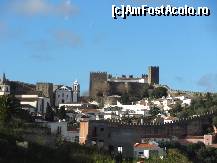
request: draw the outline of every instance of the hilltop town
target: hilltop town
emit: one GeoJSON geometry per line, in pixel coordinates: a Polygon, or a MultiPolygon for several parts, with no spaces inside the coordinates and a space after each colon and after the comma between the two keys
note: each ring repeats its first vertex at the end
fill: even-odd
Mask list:
{"type": "MultiPolygon", "coordinates": [[[[17,126],[16,131],[22,139],[16,144],[28,149],[28,143],[33,142],[48,147],[54,147],[57,142],[63,142],[79,144],[86,147],[95,147],[106,151],[111,159],[122,161],[128,159],[141,160],[155,158],[162,160],[168,159],[170,154],[169,149],[172,143],[174,148],[185,151],[187,156],[191,155],[182,148],[190,145],[194,147],[199,145],[198,149],[217,148],[216,140],[217,110],[217,95],[213,93],[194,92],[174,90],[160,82],[160,74],[159,67],[151,65],[148,69],[148,74],[143,74],[139,77],[135,77],[131,75],[114,76],[106,72],[90,72],[89,89],[89,96],[80,96],[80,83],[76,79],[71,86],[40,82],[33,84],[26,83],[22,81],[12,81],[7,78],[5,74],[0,78],[0,89],[1,129],[4,134],[6,124],[9,124],[10,116],[17,125],[12,124],[11,133],[14,133],[13,127],[17,126]],[[22,130],[18,127],[22,125],[22,130]]],[[[189,161],[198,161],[204,159],[195,157],[189,161]]],[[[197,155],[196,151],[192,155],[197,155]]]]}

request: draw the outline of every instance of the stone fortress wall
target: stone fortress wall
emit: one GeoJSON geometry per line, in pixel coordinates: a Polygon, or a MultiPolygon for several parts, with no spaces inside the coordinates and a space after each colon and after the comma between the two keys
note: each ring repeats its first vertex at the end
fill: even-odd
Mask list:
{"type": "MultiPolygon", "coordinates": [[[[203,114],[194,116],[187,118],[181,119],[172,123],[158,123],[160,124],[154,123],[144,124],[140,123],[136,124],[135,123],[127,124],[120,121],[97,121],[81,122],[81,124],[86,123],[88,127],[84,128],[80,128],[81,131],[87,130],[86,133],[86,141],[80,143],[92,144],[93,142],[100,146],[102,146],[108,150],[114,150],[116,153],[117,147],[122,146],[123,148],[123,155],[128,156],[133,156],[133,144],[140,142],[142,138],[173,138],[171,137],[183,138],[190,135],[193,136],[200,136],[205,134],[204,131],[206,131],[208,127],[211,127],[212,117],[217,115],[217,110],[211,111],[203,114]]],[[[81,137],[85,137],[85,135],[80,135],[81,137]]]]}

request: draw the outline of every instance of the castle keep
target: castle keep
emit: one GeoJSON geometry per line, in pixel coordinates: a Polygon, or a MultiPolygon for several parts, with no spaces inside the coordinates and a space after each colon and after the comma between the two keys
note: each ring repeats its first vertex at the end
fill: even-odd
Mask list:
{"type": "Polygon", "coordinates": [[[141,89],[146,85],[160,84],[159,83],[159,67],[155,67],[151,66],[149,67],[148,68],[148,75],[144,74],[143,73],[141,77],[133,77],[133,75],[128,75],[130,76],[123,75],[120,77],[114,77],[110,74],[107,74],[107,72],[91,72],[90,75],[90,84],[89,89],[90,97],[94,97],[110,95],[115,95],[113,94],[120,95],[131,91],[133,92],[137,92],[139,96],[139,94],[141,89]]]}

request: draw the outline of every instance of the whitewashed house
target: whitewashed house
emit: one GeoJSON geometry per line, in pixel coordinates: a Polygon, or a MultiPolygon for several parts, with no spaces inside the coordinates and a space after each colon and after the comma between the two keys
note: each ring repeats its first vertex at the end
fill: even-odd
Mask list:
{"type": "Polygon", "coordinates": [[[63,140],[71,142],[77,142],[78,144],[79,138],[79,130],[75,129],[68,129],[68,125],[67,122],[61,121],[59,122],[50,122],[46,123],[47,127],[50,128],[51,134],[56,135],[60,135],[63,140]]]}
{"type": "MultiPolygon", "coordinates": [[[[14,96],[20,100],[20,104],[23,105],[29,105],[33,107],[34,108],[36,108],[36,113],[40,114],[41,115],[45,114],[47,109],[48,105],[50,105],[50,98],[40,96],[36,94],[32,95],[16,95],[14,96]]],[[[32,112],[32,107],[31,110],[32,112]]]]}
{"type": "Polygon", "coordinates": [[[143,158],[148,159],[152,157],[158,157],[163,158],[165,154],[164,155],[164,151],[162,147],[161,149],[157,144],[143,143],[137,143],[135,144],[134,145],[134,158],[143,158]]]}

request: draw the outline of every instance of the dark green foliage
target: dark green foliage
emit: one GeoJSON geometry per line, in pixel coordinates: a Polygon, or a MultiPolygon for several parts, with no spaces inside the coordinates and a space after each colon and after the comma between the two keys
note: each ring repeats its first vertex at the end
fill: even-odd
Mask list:
{"type": "Polygon", "coordinates": [[[190,163],[188,156],[187,158],[186,155],[179,150],[177,149],[169,149],[168,152],[166,159],[164,161],[168,163],[177,163],[175,162],[180,163],[190,163]]]}
{"type": "Polygon", "coordinates": [[[153,98],[158,98],[167,97],[168,93],[167,95],[167,89],[164,87],[158,87],[154,89],[150,96],[153,98]]]}
{"type": "Polygon", "coordinates": [[[213,125],[217,127],[217,117],[215,117],[217,116],[213,117],[212,122],[213,125]]]}
{"type": "Polygon", "coordinates": [[[65,119],[66,119],[66,113],[65,106],[61,106],[59,110],[57,110],[57,114],[58,118],[62,120],[65,119]]]}
{"type": "Polygon", "coordinates": [[[201,142],[199,142],[194,144],[182,145],[177,142],[161,142],[160,141],[159,146],[164,148],[165,146],[168,149],[179,149],[180,151],[180,153],[182,153],[188,157],[192,162],[207,163],[216,163],[217,161],[217,149],[215,148],[207,147],[201,142]]]}
{"type": "Polygon", "coordinates": [[[156,116],[157,114],[161,113],[161,110],[157,107],[153,107],[149,110],[149,114],[153,115],[151,116],[156,116]]]}
{"type": "Polygon", "coordinates": [[[22,109],[21,109],[19,100],[17,99],[12,95],[8,95],[6,96],[1,96],[0,99],[0,124],[1,124],[6,127],[7,126],[12,126],[15,124],[13,123],[22,122],[29,122],[33,121],[32,117],[29,114],[29,112],[22,109]]]}
{"type": "Polygon", "coordinates": [[[167,93],[167,89],[163,87],[152,88],[154,87],[147,85],[141,86],[143,87],[138,87],[138,88],[134,86],[131,83],[131,88],[129,92],[126,92],[121,95],[121,103],[126,104],[132,104],[130,103],[135,102],[141,100],[143,98],[162,98],[164,96],[165,98],[168,94],[167,93]]]}
{"type": "Polygon", "coordinates": [[[0,99],[0,132],[1,134],[5,134],[13,136],[19,139],[20,139],[22,134],[23,126],[25,122],[32,122],[33,120],[33,119],[29,114],[29,112],[22,109],[21,109],[19,101],[12,95],[8,95],[6,96],[1,96],[0,99]]]}
{"type": "Polygon", "coordinates": [[[186,150],[185,148],[187,155],[188,153],[188,157],[191,158],[196,158],[197,157],[197,153],[200,149],[205,148],[205,147],[204,143],[200,142],[194,144],[190,144],[186,145],[186,150]]]}
{"type": "Polygon", "coordinates": [[[190,163],[192,162],[188,160],[190,159],[183,153],[180,150],[176,149],[171,149],[167,150],[167,156],[163,158],[165,159],[160,159],[159,157],[155,157],[148,159],[139,159],[140,162],[140,160],[143,161],[145,163],[190,163]]]}
{"type": "Polygon", "coordinates": [[[125,93],[121,96],[121,103],[126,105],[131,103],[129,94],[125,93]]]}
{"type": "Polygon", "coordinates": [[[176,103],[172,108],[173,109],[169,110],[169,112],[172,116],[176,116],[177,114],[178,113],[182,111],[182,107],[180,103],[176,103]]]}
{"type": "Polygon", "coordinates": [[[176,116],[180,118],[185,118],[190,116],[199,114],[208,112],[212,110],[216,110],[217,108],[217,94],[212,94],[208,93],[204,96],[200,95],[193,98],[190,106],[188,107],[180,107],[179,103],[174,106],[172,106],[172,108],[169,112],[172,114],[170,115],[176,116]]]}
{"type": "Polygon", "coordinates": [[[21,111],[20,112],[21,108],[20,110],[20,104],[18,100],[14,96],[10,95],[5,95],[7,96],[0,96],[0,123],[3,125],[7,125],[12,118],[13,117],[19,116],[21,111]]]}
{"type": "Polygon", "coordinates": [[[111,163],[113,162],[112,158],[105,152],[101,150],[100,151],[94,148],[93,148],[82,146],[78,144],[67,143],[63,143],[60,145],[54,148],[38,145],[33,143],[29,143],[28,148],[24,148],[16,146],[16,139],[5,135],[3,137],[0,133],[0,147],[4,147],[4,149],[1,148],[0,153],[0,162],[3,163],[57,163],[61,163],[65,162],[70,163],[94,163],[98,162],[111,163]]]}
{"type": "Polygon", "coordinates": [[[149,98],[149,93],[148,89],[144,89],[143,96],[145,98],[149,98]]]}
{"type": "Polygon", "coordinates": [[[216,163],[217,161],[217,149],[215,148],[207,147],[209,148],[201,148],[197,153],[198,162],[209,163],[216,163]]]}
{"type": "Polygon", "coordinates": [[[54,121],[54,112],[51,106],[49,105],[47,105],[47,109],[45,110],[47,110],[45,115],[45,119],[48,121],[54,121]]]}

